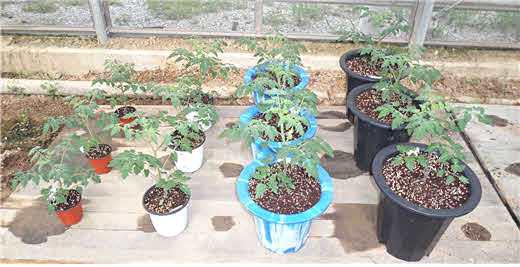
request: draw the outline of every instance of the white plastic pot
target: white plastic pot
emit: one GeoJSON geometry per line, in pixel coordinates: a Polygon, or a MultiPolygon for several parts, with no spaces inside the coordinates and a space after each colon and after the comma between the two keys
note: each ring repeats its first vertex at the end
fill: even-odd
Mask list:
{"type": "Polygon", "coordinates": [[[160,235],[166,237],[172,237],[177,235],[181,233],[186,229],[188,222],[188,211],[191,199],[184,205],[179,207],[168,214],[157,214],[150,211],[145,208],[145,210],[149,215],[152,223],[156,232],[160,235]]]}
{"type": "Polygon", "coordinates": [[[205,132],[211,128],[212,126],[213,125],[209,122],[208,124],[205,124],[201,121],[199,121],[199,116],[198,112],[194,111],[192,111],[186,115],[186,119],[191,122],[198,122],[200,129],[205,132]]]}
{"type": "Polygon", "coordinates": [[[177,169],[183,172],[189,173],[194,172],[201,168],[203,162],[203,158],[205,142],[197,148],[193,149],[191,152],[181,151],[174,151],[177,155],[177,160],[175,163],[177,169]]]}

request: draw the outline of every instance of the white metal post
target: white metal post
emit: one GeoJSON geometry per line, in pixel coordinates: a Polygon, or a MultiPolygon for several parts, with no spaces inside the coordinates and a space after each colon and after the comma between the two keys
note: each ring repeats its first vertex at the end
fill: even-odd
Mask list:
{"type": "Polygon", "coordinates": [[[101,44],[106,44],[108,41],[108,31],[106,19],[104,10],[104,6],[102,2],[104,0],[89,0],[89,4],[91,12],[92,18],[98,41],[101,44]]]}
{"type": "Polygon", "coordinates": [[[256,0],[255,3],[255,11],[254,9],[255,15],[255,33],[258,35],[262,34],[263,22],[263,0],[256,0]]]}
{"type": "Polygon", "coordinates": [[[410,35],[409,42],[410,47],[422,47],[424,43],[427,31],[432,17],[435,0],[417,0],[416,4],[412,12],[411,17],[413,24],[410,35]]]}

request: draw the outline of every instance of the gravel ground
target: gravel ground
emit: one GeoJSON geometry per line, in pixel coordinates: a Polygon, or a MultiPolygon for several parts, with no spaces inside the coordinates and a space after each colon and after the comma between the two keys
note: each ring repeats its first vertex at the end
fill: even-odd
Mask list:
{"type": "MultiPolygon", "coordinates": [[[[145,0],[118,0],[110,6],[111,21],[115,27],[134,28],[141,29],[146,28],[188,31],[254,32],[254,0],[235,0],[244,5],[232,5],[225,11],[211,12],[194,16],[187,19],[171,20],[159,17],[148,8],[145,0]]],[[[272,3],[266,1],[264,5],[263,28],[265,32],[328,34],[333,34],[353,24],[364,32],[373,32],[374,30],[366,19],[360,19],[352,10],[352,6],[335,4],[307,5],[305,10],[298,13],[296,4],[276,2],[272,3]]],[[[520,16],[513,13],[482,11],[466,11],[450,10],[449,16],[445,13],[440,14],[434,13],[434,17],[427,36],[427,40],[459,41],[520,42],[520,16]]],[[[9,25],[18,24],[63,25],[85,27],[92,27],[89,8],[85,0],[85,4],[78,6],[65,5],[64,2],[59,2],[59,7],[56,11],[47,13],[38,13],[24,12],[23,7],[29,0],[3,2],[0,20],[0,24],[9,25]]],[[[401,34],[398,39],[406,39],[407,34],[401,34]]],[[[69,0],[52,0],[56,1],[71,1],[69,0]]],[[[386,8],[376,7],[381,10],[386,8]]]]}
{"type": "Polygon", "coordinates": [[[33,2],[35,1],[20,0],[18,1],[7,1],[2,3],[0,17],[0,24],[5,25],[63,25],[81,27],[93,27],[89,7],[86,0],[84,5],[77,6],[67,6],[60,2],[56,11],[48,13],[40,13],[24,12],[23,7],[29,2],[33,2]]]}

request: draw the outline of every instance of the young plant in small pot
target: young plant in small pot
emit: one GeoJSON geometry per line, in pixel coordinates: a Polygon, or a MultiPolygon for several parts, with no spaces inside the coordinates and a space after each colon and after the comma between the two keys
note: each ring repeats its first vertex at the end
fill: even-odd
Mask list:
{"type": "Polygon", "coordinates": [[[149,215],[156,232],[162,236],[169,237],[175,236],[181,233],[186,227],[188,223],[188,212],[190,196],[190,191],[188,185],[186,184],[189,179],[183,172],[177,169],[170,169],[166,167],[169,162],[171,166],[177,161],[177,157],[176,153],[171,153],[162,157],[159,156],[159,152],[165,149],[165,145],[171,142],[171,135],[160,136],[158,130],[161,121],[156,118],[143,118],[139,117],[140,122],[143,127],[143,131],[135,131],[126,137],[130,139],[137,138],[144,138],[150,141],[151,153],[144,153],[133,150],[126,150],[115,156],[111,164],[112,167],[120,171],[124,180],[131,174],[137,175],[152,176],[156,182],[144,193],[142,202],[145,210],[149,215]]]}
{"type": "Polygon", "coordinates": [[[410,76],[412,83],[423,89],[430,88],[434,81],[440,78],[440,74],[436,69],[416,64],[407,53],[385,56],[384,65],[388,62],[387,66],[392,65],[392,68],[386,68],[381,80],[377,83],[361,85],[352,90],[347,98],[347,106],[354,118],[354,157],[358,168],[365,171],[369,171],[374,157],[381,149],[391,144],[409,141],[410,137],[405,128],[405,120],[410,113],[409,109],[417,106],[421,100],[416,100],[417,94],[402,85],[399,78],[406,73],[410,76]]]}
{"type": "Polygon", "coordinates": [[[424,140],[426,144],[410,143],[393,144],[381,150],[376,156],[372,164],[372,171],[375,182],[380,191],[380,196],[377,221],[379,241],[385,244],[388,252],[395,257],[408,261],[418,261],[431,252],[453,219],[471,212],[479,203],[481,196],[481,188],[478,177],[464,162],[463,145],[457,143],[452,137],[462,131],[474,114],[483,122],[489,122],[482,109],[466,108],[453,108],[438,97],[428,97],[418,108],[412,107],[406,121],[406,130],[415,140],[424,140]]]}
{"type": "Polygon", "coordinates": [[[258,104],[276,94],[273,88],[283,89],[294,93],[306,88],[310,80],[308,73],[303,69],[300,54],[305,49],[303,45],[298,43],[289,41],[288,39],[280,35],[266,38],[264,45],[261,45],[253,39],[248,39],[244,38],[239,40],[239,45],[245,46],[248,50],[252,51],[258,60],[256,66],[247,70],[244,77],[244,83],[237,91],[237,95],[240,97],[253,93],[254,104],[258,104]]]}
{"type": "Polygon", "coordinates": [[[100,177],[90,169],[85,168],[80,164],[71,162],[75,155],[80,154],[79,150],[81,142],[79,136],[72,134],[63,140],[55,146],[51,148],[34,147],[29,153],[35,165],[26,172],[20,172],[16,173],[11,185],[14,191],[18,186],[25,187],[30,181],[36,185],[44,184],[40,192],[43,198],[47,201],[47,205],[49,212],[55,212],[62,223],[67,227],[79,223],[83,215],[83,211],[81,202],[83,189],[91,182],[100,183],[100,177]]]}
{"type": "Polygon", "coordinates": [[[255,221],[258,237],[262,245],[271,251],[281,254],[293,253],[302,248],[309,235],[312,220],[322,214],[328,207],[332,200],[333,194],[333,185],[331,177],[319,164],[319,157],[322,152],[332,157],[333,151],[329,144],[316,137],[305,141],[297,145],[284,144],[280,149],[277,155],[272,154],[261,161],[257,159],[252,162],[243,169],[236,183],[236,189],[239,200],[252,215],[255,221]]]}
{"type": "MultiPolygon", "coordinates": [[[[360,14],[360,18],[369,18],[374,27],[381,29],[372,36],[359,31],[357,26],[352,20],[348,19],[351,25],[349,30],[342,30],[340,41],[346,40],[350,40],[357,44],[361,43],[365,44],[363,48],[348,51],[341,56],[339,62],[341,69],[345,72],[346,80],[346,99],[353,89],[361,85],[378,82],[381,78],[381,72],[383,67],[383,57],[402,52],[403,50],[399,48],[387,47],[383,47],[381,43],[387,36],[395,36],[403,32],[407,32],[409,27],[406,15],[402,12],[384,11],[380,12],[371,10],[367,7],[355,7],[354,10],[360,14]]],[[[347,116],[352,123],[353,119],[347,107],[347,116]]]]}
{"type": "Polygon", "coordinates": [[[114,119],[112,115],[101,112],[96,113],[99,109],[99,105],[97,105],[95,100],[98,95],[92,94],[86,98],[72,97],[67,98],[68,103],[73,107],[73,113],[69,116],[50,117],[43,126],[43,132],[45,133],[58,131],[63,126],[73,129],[82,129],[86,131],[86,135],[82,137],[77,141],[81,143],[80,148],[97,174],[104,174],[110,172],[108,165],[112,159],[111,153],[113,148],[108,144],[102,143],[100,135],[114,119]],[[91,123],[94,121],[94,125],[91,123]]]}
{"type": "Polygon", "coordinates": [[[294,103],[299,98],[290,99],[278,96],[274,96],[258,105],[248,108],[240,117],[239,123],[236,123],[233,127],[226,129],[221,133],[220,137],[226,137],[233,142],[241,139],[246,146],[251,146],[252,150],[252,154],[254,158],[262,158],[272,153],[276,153],[284,144],[291,145],[297,145],[306,140],[314,137],[317,131],[317,122],[314,115],[316,111],[316,106],[309,112],[305,107],[304,101],[300,103],[294,103]]]}
{"type": "Polygon", "coordinates": [[[114,112],[117,116],[121,125],[127,124],[133,121],[136,116],[136,108],[130,105],[128,95],[131,91],[134,95],[146,93],[154,87],[150,85],[143,85],[138,82],[135,77],[136,76],[136,72],[134,68],[134,64],[126,63],[120,63],[114,60],[105,60],[105,68],[106,76],[98,77],[92,81],[92,85],[101,84],[109,86],[117,90],[117,95],[106,97],[112,108],[119,106],[114,112]]]}
{"type": "Polygon", "coordinates": [[[181,109],[179,113],[186,117],[190,122],[198,123],[200,128],[204,131],[208,130],[218,121],[218,113],[213,105],[214,97],[212,93],[207,93],[202,91],[202,85],[199,79],[191,74],[178,78],[174,84],[166,86],[156,86],[155,95],[162,97],[163,101],[169,101],[173,107],[181,109]]]}

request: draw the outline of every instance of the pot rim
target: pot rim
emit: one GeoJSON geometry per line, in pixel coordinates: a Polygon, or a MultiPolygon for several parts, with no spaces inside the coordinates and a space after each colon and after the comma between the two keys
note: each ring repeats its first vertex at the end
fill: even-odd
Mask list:
{"type": "Polygon", "coordinates": [[[398,131],[406,129],[406,125],[402,125],[398,128],[392,129],[391,125],[386,124],[378,121],[372,118],[358,109],[355,102],[357,96],[363,92],[370,90],[373,87],[374,83],[367,83],[369,84],[364,84],[356,87],[352,89],[349,93],[347,97],[347,107],[353,114],[356,117],[363,121],[368,122],[378,127],[394,131],[398,131]]]}
{"type": "Polygon", "coordinates": [[[439,218],[448,218],[459,217],[468,213],[475,209],[481,198],[482,192],[481,185],[477,176],[467,164],[463,162],[464,168],[464,175],[470,179],[470,196],[462,206],[452,209],[432,209],[423,207],[413,203],[399,196],[386,184],[384,175],[382,174],[382,170],[385,160],[398,152],[397,145],[410,145],[418,147],[422,150],[425,150],[427,146],[425,144],[410,142],[389,145],[378,152],[372,163],[372,171],[374,180],[381,193],[390,198],[395,203],[407,210],[424,216],[439,218]]]}
{"type": "Polygon", "coordinates": [[[340,58],[339,63],[342,70],[348,75],[358,79],[364,80],[368,82],[378,82],[381,78],[382,77],[375,78],[359,74],[353,71],[347,66],[346,62],[351,59],[358,57],[361,57],[361,49],[355,49],[345,52],[340,58]]]}
{"type": "Polygon", "coordinates": [[[144,209],[148,214],[160,216],[166,216],[174,214],[180,211],[186,207],[188,207],[187,206],[191,199],[191,195],[188,195],[188,198],[186,202],[181,205],[176,207],[172,210],[169,212],[165,214],[160,214],[150,210],[146,208],[145,204],[144,206],[145,197],[151,189],[155,188],[157,186],[154,184],[148,189],[147,189],[143,195],[142,200],[142,205],[144,209]]]}
{"type": "MultiPolygon", "coordinates": [[[[300,82],[298,84],[288,90],[294,91],[292,92],[298,91],[303,89],[308,85],[310,81],[310,77],[309,75],[302,66],[297,65],[293,65],[292,70],[296,72],[300,78],[300,82]]],[[[244,84],[248,84],[252,82],[253,81],[253,77],[255,76],[257,72],[265,70],[267,62],[259,65],[249,68],[244,75],[244,84]]],[[[267,95],[274,95],[272,94],[264,94],[267,95]]]]}
{"type": "Polygon", "coordinates": [[[278,214],[267,210],[258,205],[250,196],[248,191],[249,185],[249,181],[256,170],[257,167],[267,165],[259,160],[254,160],[243,169],[236,183],[236,192],[240,202],[250,213],[264,220],[275,223],[284,224],[302,223],[311,220],[325,212],[332,201],[333,197],[333,185],[331,177],[321,165],[318,165],[318,178],[320,183],[321,193],[319,201],[313,206],[305,211],[299,213],[287,215],[285,214],[278,214]]]}
{"type": "MultiPolygon", "coordinates": [[[[308,112],[304,110],[304,111],[300,112],[300,115],[306,118],[309,123],[307,131],[303,135],[296,139],[287,142],[289,146],[296,145],[307,139],[312,138],[316,133],[318,129],[317,122],[316,118],[308,112]]],[[[260,111],[256,105],[246,108],[246,111],[240,115],[240,123],[246,124],[250,122],[256,114],[260,113],[260,111]]],[[[282,142],[271,141],[267,141],[267,145],[272,148],[278,148],[282,146],[282,142]]],[[[261,142],[259,138],[254,141],[256,145],[261,145],[262,141],[261,142]]]]}

